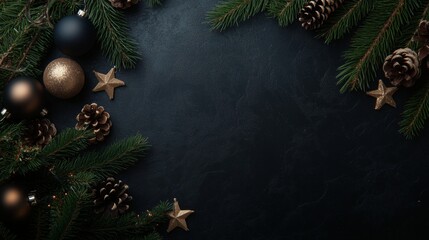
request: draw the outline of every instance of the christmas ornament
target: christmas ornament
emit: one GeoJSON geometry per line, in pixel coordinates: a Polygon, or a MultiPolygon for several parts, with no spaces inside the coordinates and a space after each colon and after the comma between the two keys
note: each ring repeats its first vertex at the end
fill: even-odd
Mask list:
{"type": "Polygon", "coordinates": [[[126,9],[140,2],[140,0],[109,0],[112,6],[116,8],[122,9],[126,9]]]}
{"type": "Polygon", "coordinates": [[[23,135],[24,144],[28,146],[33,146],[37,147],[42,148],[46,145],[51,142],[52,138],[57,134],[57,130],[54,124],[50,122],[50,120],[46,118],[41,118],[43,119],[36,119],[32,120],[27,123],[26,124],[26,129],[23,135]]]}
{"type": "Polygon", "coordinates": [[[30,210],[30,204],[27,196],[23,187],[19,185],[15,184],[8,184],[3,186],[0,193],[0,197],[1,205],[0,205],[2,217],[6,220],[21,220],[25,218],[29,214],[30,210]]]}
{"type": "Polygon", "coordinates": [[[319,28],[338,7],[342,4],[343,0],[311,0],[303,6],[299,14],[299,18],[298,18],[301,23],[302,27],[303,27],[307,30],[311,30],[319,28]]]}
{"type": "Polygon", "coordinates": [[[49,63],[44,72],[43,77],[43,81],[45,86],[49,93],[56,97],[63,99],[71,98],[77,95],[82,89],[84,85],[85,81],[85,77],[84,72],[80,65],[76,62],[68,58],[58,58],[49,63]]]}
{"type": "Polygon", "coordinates": [[[396,107],[396,103],[393,98],[393,94],[397,91],[397,87],[386,87],[381,79],[379,82],[378,89],[376,90],[371,91],[367,92],[368,95],[373,97],[377,99],[376,100],[375,109],[378,110],[382,108],[386,103],[392,107],[396,107]]]}
{"type": "Polygon", "coordinates": [[[132,199],[132,198],[128,193],[129,186],[120,180],[116,180],[111,176],[104,181],[99,184],[93,191],[94,201],[93,201],[96,214],[97,213],[103,213],[115,216],[122,214],[128,211],[130,207],[129,205],[132,199]]]}
{"type": "Polygon", "coordinates": [[[114,67],[106,74],[104,74],[94,71],[95,75],[99,82],[95,87],[93,90],[94,92],[105,91],[111,101],[114,97],[114,92],[115,88],[120,87],[125,85],[125,83],[119,79],[115,78],[115,74],[116,68],[114,67]]]}
{"type": "Polygon", "coordinates": [[[4,93],[4,104],[5,108],[1,111],[3,116],[8,117],[11,115],[18,118],[32,118],[40,114],[44,115],[48,112],[42,109],[44,97],[44,93],[43,86],[37,81],[31,78],[25,77],[19,77],[12,80],[5,86],[4,93]]]}
{"type": "Polygon", "coordinates": [[[90,104],[86,104],[76,118],[77,122],[75,128],[79,130],[88,129],[86,128],[92,129],[95,136],[88,141],[91,143],[95,143],[103,141],[107,135],[109,135],[112,124],[110,118],[110,114],[104,110],[103,106],[99,106],[95,103],[90,104]]]}
{"type": "Polygon", "coordinates": [[[416,52],[409,48],[395,50],[392,54],[386,57],[383,67],[384,72],[386,78],[390,79],[392,85],[397,86],[400,84],[406,87],[410,87],[414,85],[416,79],[420,77],[420,62],[418,56],[416,52]]]}
{"type": "Polygon", "coordinates": [[[96,31],[93,25],[85,16],[85,11],[80,10],[77,15],[68,16],[61,19],[55,26],[54,33],[54,37],[55,43],[62,53],[72,56],[79,56],[83,55],[89,51],[93,46],[96,40],[96,31]]]}
{"type": "Polygon", "coordinates": [[[185,230],[185,231],[189,231],[188,226],[187,228],[186,218],[191,214],[195,212],[192,210],[181,210],[179,206],[179,204],[176,198],[174,198],[174,200],[173,211],[169,212],[168,215],[170,218],[169,226],[168,227],[167,232],[171,232],[175,228],[179,227],[185,230]]]}

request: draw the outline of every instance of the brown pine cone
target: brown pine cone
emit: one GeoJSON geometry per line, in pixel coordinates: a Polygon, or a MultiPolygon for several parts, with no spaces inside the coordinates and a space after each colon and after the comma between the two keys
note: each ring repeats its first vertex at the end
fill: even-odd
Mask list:
{"type": "Polygon", "coordinates": [[[57,133],[57,130],[54,124],[50,122],[50,120],[46,118],[41,118],[43,119],[36,119],[29,121],[26,125],[26,129],[23,135],[23,141],[25,145],[29,146],[33,146],[37,147],[42,148],[48,144],[57,133]]]}
{"type": "Polygon", "coordinates": [[[329,17],[331,13],[332,13],[342,4],[343,0],[311,0],[303,6],[299,14],[299,18],[298,18],[301,23],[302,27],[303,27],[307,30],[313,30],[319,28],[329,17]]]}
{"type": "Polygon", "coordinates": [[[108,0],[110,1],[112,6],[116,8],[122,9],[126,9],[140,2],[140,0],[108,0]]]}
{"type": "Polygon", "coordinates": [[[126,212],[130,207],[129,205],[132,200],[132,198],[128,193],[129,186],[120,180],[116,180],[111,176],[104,181],[100,183],[97,187],[93,189],[94,205],[94,209],[96,213],[103,213],[114,216],[117,216],[126,212]]]}
{"type": "Polygon", "coordinates": [[[424,20],[420,22],[419,27],[413,38],[416,41],[420,43],[425,45],[429,44],[429,21],[425,20],[424,20]]]}
{"type": "Polygon", "coordinates": [[[75,127],[77,130],[92,129],[95,136],[88,141],[91,143],[95,143],[103,141],[107,135],[109,135],[112,124],[109,113],[105,111],[103,107],[99,106],[95,103],[87,104],[82,108],[80,113],[76,116],[77,123],[75,127]]]}
{"type": "Polygon", "coordinates": [[[390,79],[392,85],[397,86],[400,84],[406,87],[410,87],[414,85],[416,79],[420,77],[420,62],[418,56],[416,52],[409,48],[403,48],[395,50],[391,55],[386,57],[383,67],[384,72],[386,78],[390,79]]]}

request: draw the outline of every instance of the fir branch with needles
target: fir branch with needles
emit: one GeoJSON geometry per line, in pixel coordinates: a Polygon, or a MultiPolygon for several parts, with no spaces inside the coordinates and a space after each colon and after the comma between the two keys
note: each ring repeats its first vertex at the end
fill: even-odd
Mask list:
{"type": "Polygon", "coordinates": [[[87,1],[88,14],[89,18],[92,22],[97,30],[99,43],[103,52],[114,65],[119,68],[134,68],[140,57],[138,53],[137,43],[130,38],[128,33],[129,29],[128,28],[122,12],[118,11],[112,7],[108,0],[93,0],[91,1],[87,1]]]}
{"type": "Polygon", "coordinates": [[[206,17],[212,28],[221,31],[223,31],[229,27],[236,26],[240,23],[259,13],[264,11],[267,7],[270,0],[230,0],[228,1],[224,1],[218,4],[215,8],[208,12],[207,17],[206,17]]]}
{"type": "Polygon", "coordinates": [[[156,207],[141,214],[129,213],[131,214],[126,214],[120,218],[112,218],[101,215],[94,218],[84,233],[91,236],[96,236],[103,238],[117,239],[120,237],[128,239],[145,239],[145,237],[149,237],[151,239],[156,236],[160,236],[155,231],[157,226],[166,222],[166,213],[172,210],[172,204],[169,202],[160,202],[156,207]]]}
{"type": "MultiPolygon", "coordinates": [[[[416,92],[406,103],[404,112],[402,114],[402,120],[399,122],[400,128],[399,132],[403,134],[407,139],[411,139],[416,137],[424,129],[425,124],[429,117],[429,85],[427,81],[422,82],[424,83],[419,83],[419,88],[416,92]]],[[[413,31],[407,31],[414,35],[419,25],[420,21],[429,20],[429,0],[425,0],[425,7],[421,13],[422,14],[416,14],[417,20],[415,20],[414,28],[410,29],[413,31]]],[[[416,50],[421,45],[413,41],[413,37],[408,37],[408,39],[405,43],[407,47],[410,47],[416,50]]],[[[426,73],[423,77],[425,77],[426,73]]]]}
{"type": "Polygon", "coordinates": [[[6,227],[2,224],[0,222],[0,239],[5,240],[15,240],[17,239],[16,235],[15,235],[6,227]]]}
{"type": "Polygon", "coordinates": [[[389,0],[380,0],[374,10],[368,17],[368,18],[352,39],[351,46],[344,54],[345,63],[339,67],[338,79],[338,83],[341,87],[340,91],[345,92],[351,90],[365,90],[369,87],[369,83],[374,80],[377,71],[383,62],[384,58],[394,50],[396,46],[396,40],[401,34],[401,28],[409,22],[413,15],[415,10],[420,6],[421,0],[412,1],[400,0],[393,1],[389,0]]]}
{"type": "Polygon", "coordinates": [[[120,141],[108,147],[101,152],[91,152],[67,161],[60,161],[53,163],[57,174],[62,175],[62,176],[77,172],[82,173],[91,173],[95,176],[92,180],[101,180],[107,177],[118,174],[121,171],[132,165],[145,154],[149,147],[147,139],[137,134],[136,136],[120,141]]]}
{"type": "Polygon", "coordinates": [[[154,7],[162,5],[162,0],[147,0],[146,2],[150,7],[154,7]]]}
{"type": "Polygon", "coordinates": [[[332,41],[340,39],[350,32],[352,28],[358,25],[360,21],[366,17],[374,7],[375,1],[371,0],[352,0],[350,1],[346,1],[343,7],[339,8],[337,13],[331,18],[329,18],[320,32],[321,32],[320,36],[324,37],[326,43],[331,43],[332,41]]]}
{"type": "Polygon", "coordinates": [[[90,208],[90,197],[88,193],[88,190],[82,187],[78,187],[74,186],[68,193],[61,202],[58,200],[54,201],[51,210],[53,220],[48,237],[49,240],[58,240],[75,239],[79,238],[81,229],[84,228],[85,220],[89,215],[84,213],[88,213],[90,211],[84,211],[85,209],[90,208]]]}
{"type": "Polygon", "coordinates": [[[298,14],[303,5],[308,1],[304,0],[272,0],[269,2],[268,9],[268,14],[273,17],[277,19],[279,25],[283,27],[288,25],[295,21],[298,14]]]}

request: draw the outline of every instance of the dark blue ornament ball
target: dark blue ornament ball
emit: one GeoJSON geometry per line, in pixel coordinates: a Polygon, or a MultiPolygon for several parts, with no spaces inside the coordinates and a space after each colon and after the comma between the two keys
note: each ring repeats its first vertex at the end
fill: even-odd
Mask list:
{"type": "Polygon", "coordinates": [[[96,40],[96,31],[93,25],[87,18],[76,15],[73,15],[62,18],[55,26],[54,33],[54,37],[55,43],[61,52],[67,55],[72,56],[80,56],[85,54],[93,47],[96,40]]]}
{"type": "Polygon", "coordinates": [[[44,104],[44,89],[41,83],[31,78],[25,77],[18,77],[8,82],[4,90],[4,107],[11,113],[14,118],[25,119],[33,118],[38,116],[41,112],[44,104]]]}

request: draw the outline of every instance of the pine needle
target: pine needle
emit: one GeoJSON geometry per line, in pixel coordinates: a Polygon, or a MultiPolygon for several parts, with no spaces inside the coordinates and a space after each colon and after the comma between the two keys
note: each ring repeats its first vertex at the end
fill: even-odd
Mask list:
{"type": "Polygon", "coordinates": [[[92,1],[87,1],[88,13],[89,18],[92,22],[97,30],[99,43],[103,52],[114,65],[119,68],[134,68],[140,57],[136,42],[130,39],[128,33],[129,29],[128,28],[122,12],[118,11],[112,7],[109,1],[103,0],[90,0],[92,1]]]}
{"type": "Polygon", "coordinates": [[[81,229],[85,228],[85,221],[88,216],[82,213],[90,213],[90,209],[89,211],[84,209],[90,207],[90,196],[85,188],[79,187],[73,187],[69,193],[60,200],[53,201],[51,213],[53,218],[51,227],[48,238],[50,240],[66,240],[79,239],[80,235],[79,234],[81,229]]]}
{"type": "Polygon", "coordinates": [[[337,40],[343,37],[350,32],[353,27],[357,26],[360,21],[366,17],[373,8],[376,1],[372,0],[352,0],[350,1],[345,1],[344,5],[337,10],[332,17],[329,18],[322,28],[321,32],[324,32],[320,35],[325,38],[325,42],[328,43],[332,42],[333,40],[337,40]]]}
{"type": "Polygon", "coordinates": [[[148,0],[145,2],[149,5],[147,6],[153,7],[162,5],[162,0],[148,0]]]}
{"type": "Polygon", "coordinates": [[[268,14],[276,18],[280,26],[283,27],[288,25],[294,22],[296,19],[300,10],[307,1],[305,0],[272,0],[269,2],[268,9],[268,14]]]}
{"type": "Polygon", "coordinates": [[[345,58],[346,62],[339,69],[338,79],[338,84],[342,85],[341,92],[345,92],[349,90],[365,90],[369,87],[369,83],[375,80],[376,72],[379,68],[385,57],[392,52],[395,47],[396,40],[401,34],[401,28],[409,22],[417,8],[421,5],[421,0],[405,1],[407,0],[378,0],[376,7],[362,26],[358,30],[352,40],[350,48],[345,54],[345,58]]]}
{"type": "Polygon", "coordinates": [[[92,135],[92,133],[88,131],[75,130],[70,128],[63,131],[53,139],[53,141],[46,146],[40,153],[37,157],[41,159],[53,160],[64,159],[74,156],[81,151],[87,148],[88,144],[88,140],[92,135]]]}
{"type": "Polygon", "coordinates": [[[100,152],[91,152],[67,161],[56,161],[54,164],[57,174],[62,175],[67,175],[70,173],[90,173],[94,174],[96,180],[100,180],[117,174],[121,171],[132,165],[141,157],[145,154],[149,147],[147,140],[140,135],[138,135],[113,144],[100,152]]]}
{"type": "Polygon", "coordinates": [[[223,31],[227,28],[235,25],[236,27],[240,23],[259,13],[266,9],[270,0],[230,0],[228,1],[224,1],[218,4],[213,10],[209,11],[206,17],[213,30],[223,31]]]}

